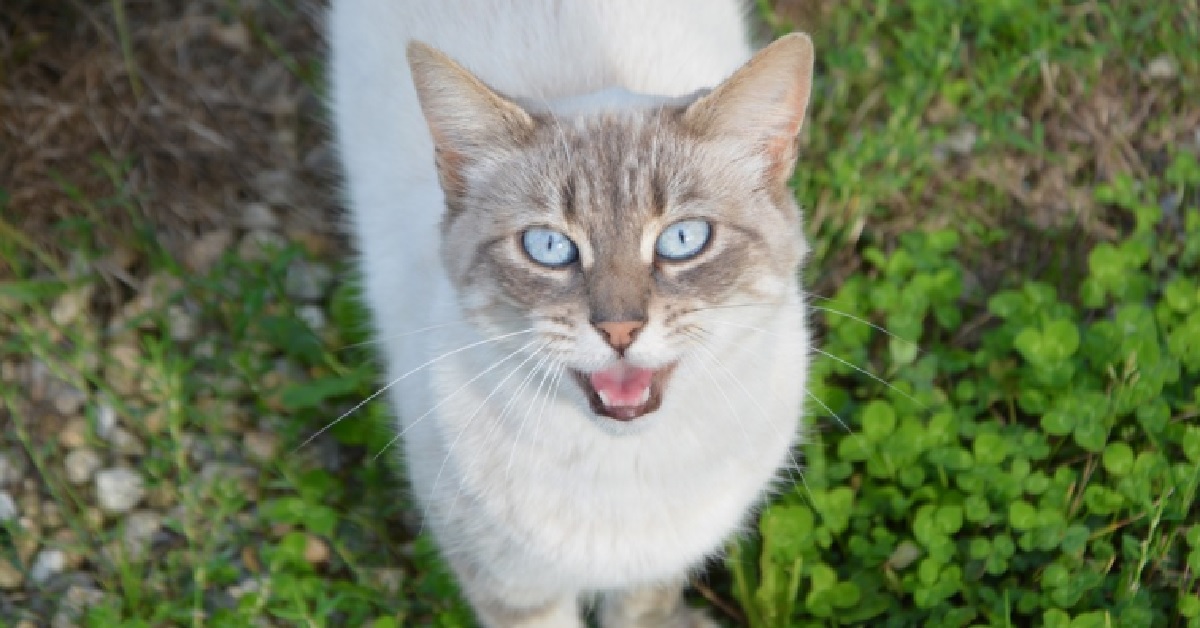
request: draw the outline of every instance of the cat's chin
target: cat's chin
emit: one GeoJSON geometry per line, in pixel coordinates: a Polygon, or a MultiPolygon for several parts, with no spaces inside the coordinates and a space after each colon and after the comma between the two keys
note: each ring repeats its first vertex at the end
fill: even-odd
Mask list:
{"type": "Polygon", "coordinates": [[[662,404],[665,388],[678,363],[672,363],[658,369],[643,369],[631,366],[626,363],[620,363],[608,370],[589,374],[571,368],[571,374],[584,393],[593,412],[598,416],[624,423],[631,422],[658,410],[662,404]],[[607,392],[601,384],[606,378],[623,376],[635,380],[643,376],[648,382],[642,389],[624,397],[607,392]]]}

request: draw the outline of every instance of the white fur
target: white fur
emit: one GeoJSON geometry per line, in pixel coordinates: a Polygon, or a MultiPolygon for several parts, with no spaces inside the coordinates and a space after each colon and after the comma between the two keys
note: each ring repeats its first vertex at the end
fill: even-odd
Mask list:
{"type": "MultiPolygon", "coordinates": [[[[460,351],[408,376],[389,390],[399,415],[411,484],[445,553],[456,564],[468,563],[501,586],[505,601],[518,605],[679,580],[734,533],[787,458],[797,434],[808,342],[797,288],[790,283],[772,288],[790,307],[713,310],[709,347],[719,364],[702,351],[685,356],[668,386],[661,411],[626,426],[592,416],[576,384],[564,375],[553,401],[546,400],[552,382],[534,369],[544,354],[536,355],[513,373],[525,354],[516,356],[467,386],[463,385],[515,349],[539,338],[532,332],[460,351]],[[762,328],[760,334],[733,325],[762,328]]],[[[450,350],[487,339],[465,318],[439,259],[439,223],[444,207],[435,172],[431,139],[419,108],[405,57],[405,45],[414,38],[442,50],[500,92],[562,112],[636,101],[632,93],[674,98],[717,85],[751,56],[742,4],[733,0],[428,0],[334,0],[331,17],[333,111],[368,304],[372,309],[391,381],[450,350]],[[446,323],[423,334],[409,332],[446,323]]],[[[630,352],[630,359],[652,365],[673,357],[652,323],[630,352]]],[[[597,337],[581,338],[573,353],[603,362],[611,351],[597,337]]],[[[566,610],[544,625],[573,625],[566,610]]]]}

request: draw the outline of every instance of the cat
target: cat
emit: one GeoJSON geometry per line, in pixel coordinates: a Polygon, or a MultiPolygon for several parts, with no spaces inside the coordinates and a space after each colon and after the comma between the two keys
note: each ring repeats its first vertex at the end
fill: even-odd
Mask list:
{"type": "Polygon", "coordinates": [[[734,0],[430,0],[334,0],[329,17],[332,118],[365,294],[380,345],[410,484],[430,530],[481,625],[492,627],[581,627],[590,602],[605,628],[716,626],[706,614],[683,604],[680,590],[690,574],[741,529],[790,459],[798,437],[810,342],[797,274],[807,249],[794,196],[788,187],[811,88],[813,48],[806,34],[788,34],[755,53],[749,42],[748,8],[734,0]]]}

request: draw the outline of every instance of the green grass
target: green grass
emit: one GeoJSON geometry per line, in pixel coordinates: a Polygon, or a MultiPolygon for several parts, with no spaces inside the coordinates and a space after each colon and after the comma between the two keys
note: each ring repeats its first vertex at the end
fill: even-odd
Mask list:
{"type": "MultiPolygon", "coordinates": [[[[807,271],[826,353],[814,366],[804,480],[765,508],[755,536],[736,543],[707,581],[752,626],[1200,626],[1200,301],[1200,147],[1188,132],[1171,131],[1200,103],[1200,11],[1194,3],[940,2],[847,2],[833,5],[814,31],[820,61],[796,193],[807,209],[816,251],[807,271]],[[1127,118],[1151,102],[1133,135],[1112,128],[1079,135],[1098,106],[1127,118]],[[1149,79],[1146,69],[1166,57],[1178,71],[1172,79],[1149,79]],[[977,138],[966,156],[946,146],[966,128],[977,138]]],[[[105,597],[83,614],[83,625],[246,625],[263,618],[287,625],[470,625],[470,620],[429,540],[411,530],[412,510],[390,465],[373,457],[389,441],[384,403],[371,403],[306,447],[307,437],[375,390],[376,370],[349,271],[323,306],[331,324],[319,335],[307,326],[283,290],[288,266],[307,254],[288,246],[254,262],[228,256],[204,273],[189,272],[142,229],[121,237],[145,261],[133,271],[166,287],[145,311],[113,328],[98,327],[95,313],[66,319],[53,313],[74,292],[91,289],[94,311],[124,307],[129,290],[98,264],[105,211],[134,211],[118,166],[99,158],[113,192],[97,199],[71,192],[79,217],[58,224],[55,235],[78,259],[56,260],[12,227],[15,210],[0,193],[0,264],[14,279],[0,281],[0,356],[38,359],[61,381],[87,392],[88,441],[100,451],[111,446],[98,434],[100,407],[110,405],[145,446],[137,462],[156,510],[167,511],[165,540],[147,557],[121,552],[122,519],[95,517],[88,486],[70,486],[61,473],[63,452],[25,388],[0,378],[0,446],[28,455],[41,491],[57,505],[64,523],[53,530],[1,524],[0,559],[28,572],[32,547],[64,549],[94,576],[105,597]],[[248,426],[278,437],[276,454],[263,461],[247,455],[241,438],[248,426]],[[201,336],[179,342],[171,305],[191,310],[201,336]],[[216,460],[237,461],[223,471],[194,455],[196,441],[216,460]],[[331,441],[338,444],[342,464],[327,464],[331,441]]],[[[19,598],[30,613],[51,616],[57,597],[28,586],[19,598]]]]}

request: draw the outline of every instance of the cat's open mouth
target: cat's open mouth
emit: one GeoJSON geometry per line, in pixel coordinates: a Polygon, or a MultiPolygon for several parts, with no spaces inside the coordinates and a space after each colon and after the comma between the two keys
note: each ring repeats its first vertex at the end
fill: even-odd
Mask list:
{"type": "Polygon", "coordinates": [[[596,414],[620,421],[630,421],[655,411],[661,406],[665,386],[675,367],[675,363],[659,369],[650,369],[637,367],[621,361],[609,368],[586,374],[572,369],[572,373],[588,398],[592,409],[596,414]]]}

